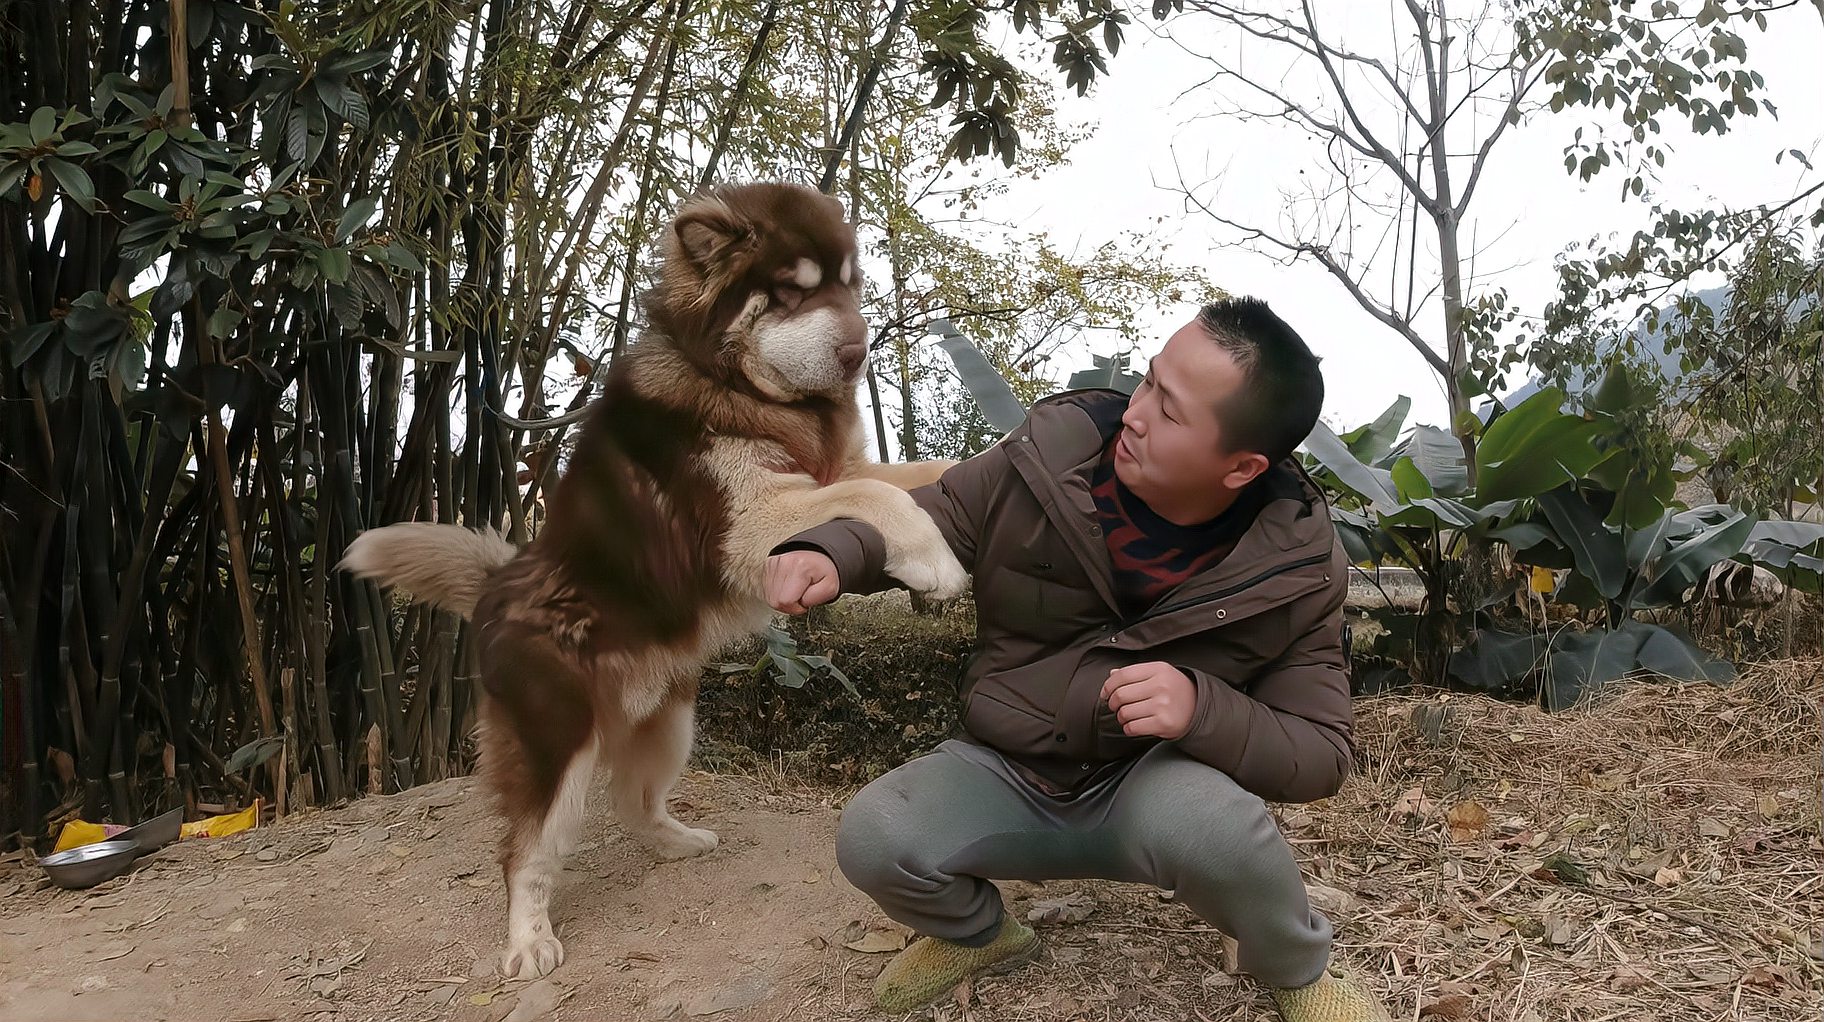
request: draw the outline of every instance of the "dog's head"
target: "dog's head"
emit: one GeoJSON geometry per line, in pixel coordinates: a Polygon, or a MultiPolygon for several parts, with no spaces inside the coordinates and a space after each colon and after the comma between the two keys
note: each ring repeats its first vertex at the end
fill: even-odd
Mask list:
{"type": "Polygon", "coordinates": [[[695,364],[730,384],[744,385],[775,401],[849,394],[862,371],[867,354],[867,328],[858,306],[861,283],[854,232],[837,201],[808,187],[779,183],[721,186],[683,205],[664,241],[661,277],[648,317],[695,364]]]}

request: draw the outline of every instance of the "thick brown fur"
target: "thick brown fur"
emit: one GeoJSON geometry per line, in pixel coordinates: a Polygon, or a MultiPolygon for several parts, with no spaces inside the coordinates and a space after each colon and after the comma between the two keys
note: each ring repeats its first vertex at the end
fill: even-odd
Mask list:
{"type": "Polygon", "coordinates": [[[949,462],[883,465],[868,462],[854,391],[868,332],[859,312],[855,238],[835,201],[798,185],[724,186],[685,205],[665,238],[659,284],[648,300],[649,332],[613,366],[565,473],[550,496],[546,525],[518,555],[497,536],[411,522],[365,532],[351,545],[342,566],[471,616],[477,628],[483,686],[481,768],[506,817],[501,853],[509,900],[505,975],[544,974],[563,960],[547,911],[561,856],[573,841],[597,757],[611,766],[611,801],[623,826],[661,858],[696,856],[717,846],[714,833],[684,826],[666,812],[666,797],[689,756],[697,675],[708,655],[771,620],[760,585],[767,553],[791,534],[840,516],[870,521],[888,540],[887,569],[918,592],[954,596],[966,579],[935,527],[904,491],[935,479],[949,462]]]}

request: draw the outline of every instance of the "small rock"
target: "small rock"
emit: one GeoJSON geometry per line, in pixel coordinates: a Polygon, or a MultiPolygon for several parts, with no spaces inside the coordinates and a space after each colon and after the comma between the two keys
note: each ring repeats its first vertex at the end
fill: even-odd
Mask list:
{"type": "Polygon", "coordinates": [[[532,983],[520,992],[514,1008],[502,1022],[531,1022],[549,1017],[559,1004],[572,992],[549,979],[541,979],[532,983]]]}
{"type": "Polygon", "coordinates": [[[364,841],[371,843],[377,843],[386,841],[392,836],[390,830],[383,826],[373,826],[360,831],[358,836],[364,841]]]}
{"type": "Polygon", "coordinates": [[[278,852],[274,849],[269,847],[259,850],[255,855],[256,860],[262,862],[270,862],[275,861],[278,857],[278,852]]]}
{"type": "Polygon", "coordinates": [[[195,911],[198,917],[209,920],[219,920],[241,910],[245,901],[239,896],[232,893],[222,893],[197,907],[195,911]]]}
{"type": "Polygon", "coordinates": [[[495,958],[490,955],[485,955],[476,959],[471,965],[469,972],[470,978],[480,978],[491,977],[496,974],[497,966],[495,958]]]}
{"type": "Polygon", "coordinates": [[[98,992],[109,988],[111,984],[105,976],[91,975],[83,978],[80,982],[77,989],[78,994],[98,992]]]}
{"type": "Polygon", "coordinates": [[[226,932],[233,934],[239,934],[246,931],[248,925],[246,917],[237,917],[226,927],[226,932]]]}

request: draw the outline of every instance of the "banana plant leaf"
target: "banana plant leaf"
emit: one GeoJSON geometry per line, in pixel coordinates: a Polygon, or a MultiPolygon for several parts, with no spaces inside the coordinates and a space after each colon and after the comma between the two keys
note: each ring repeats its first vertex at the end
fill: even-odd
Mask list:
{"type": "Polygon", "coordinates": [[[932,321],[929,328],[938,338],[939,345],[951,359],[965,388],[989,423],[1004,434],[1018,427],[1026,418],[1026,409],[1005,381],[976,346],[945,318],[932,321]]]}

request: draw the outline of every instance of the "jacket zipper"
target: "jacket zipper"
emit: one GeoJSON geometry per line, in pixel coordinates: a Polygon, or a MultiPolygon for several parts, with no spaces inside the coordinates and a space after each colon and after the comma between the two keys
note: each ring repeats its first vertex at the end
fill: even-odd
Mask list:
{"type": "Polygon", "coordinates": [[[1282,564],[1218,591],[1155,609],[1122,625],[1122,631],[1143,621],[1188,608],[1227,598],[1279,575],[1289,571],[1330,561],[1331,554],[1327,552],[1322,554],[1309,556],[1282,564]]]}

